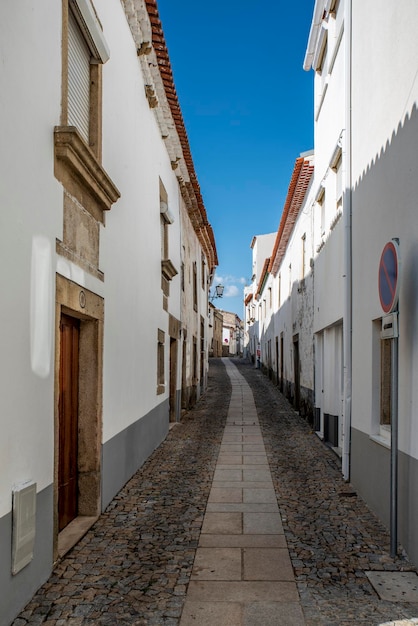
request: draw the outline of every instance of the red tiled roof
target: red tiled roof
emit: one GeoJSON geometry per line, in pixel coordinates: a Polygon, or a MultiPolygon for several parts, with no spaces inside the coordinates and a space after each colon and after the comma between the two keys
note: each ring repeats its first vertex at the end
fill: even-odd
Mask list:
{"type": "Polygon", "coordinates": [[[263,289],[265,277],[269,271],[270,258],[267,258],[264,263],[262,271],[260,277],[257,290],[255,295],[255,299],[258,299],[258,297],[261,293],[263,289]]]}
{"type": "Polygon", "coordinates": [[[268,271],[274,274],[278,273],[277,272],[285,252],[288,242],[311,180],[314,169],[312,160],[304,157],[300,157],[296,160],[288,191],[271,258],[268,271]]]}
{"type": "Polygon", "coordinates": [[[253,296],[253,294],[251,293],[249,294],[248,294],[244,300],[244,304],[246,305],[252,300],[253,296]]]}
{"type": "Polygon", "coordinates": [[[167,99],[180,141],[184,158],[189,174],[192,188],[197,201],[197,209],[198,215],[190,216],[196,229],[199,240],[206,253],[212,268],[218,264],[217,254],[213,230],[208,220],[194,166],[186,130],[174,82],[173,74],[157,6],[157,0],[145,0],[146,6],[152,29],[152,42],[157,57],[159,69],[167,99]]]}

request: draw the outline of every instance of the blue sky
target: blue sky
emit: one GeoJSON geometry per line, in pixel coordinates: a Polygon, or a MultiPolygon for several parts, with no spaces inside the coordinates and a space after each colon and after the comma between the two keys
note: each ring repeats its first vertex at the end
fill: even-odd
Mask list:
{"type": "Polygon", "coordinates": [[[315,0],[302,0],[296,5],[279,0],[258,3],[248,0],[181,0],[158,0],[158,6],[172,66],[176,88],[186,127],[195,168],[209,220],[214,230],[219,262],[214,283],[221,282],[225,286],[224,297],[213,302],[219,307],[243,317],[243,288],[251,276],[251,240],[254,235],[277,231],[295,160],[301,153],[313,148],[313,74],[302,69],[315,0]]]}

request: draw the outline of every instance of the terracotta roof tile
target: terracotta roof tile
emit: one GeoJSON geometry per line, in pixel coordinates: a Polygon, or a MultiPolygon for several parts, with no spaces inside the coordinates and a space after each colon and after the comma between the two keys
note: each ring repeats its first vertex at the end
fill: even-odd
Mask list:
{"type": "Polygon", "coordinates": [[[157,58],[159,69],[167,99],[179,138],[185,162],[187,166],[193,191],[197,201],[197,210],[200,218],[196,217],[195,222],[200,222],[200,227],[197,234],[212,266],[218,265],[218,261],[214,235],[211,225],[209,224],[194,166],[184,121],[175,87],[173,74],[158,9],[156,0],[145,0],[147,10],[152,28],[152,41],[157,58]]]}
{"type": "Polygon", "coordinates": [[[272,273],[276,275],[284,254],[294,226],[311,180],[314,169],[312,159],[303,157],[300,157],[296,160],[281,218],[268,270],[272,273]]]}
{"type": "Polygon", "coordinates": [[[255,296],[255,299],[258,299],[259,295],[263,292],[264,282],[266,277],[269,272],[270,258],[267,258],[264,263],[257,289],[255,296]]]}

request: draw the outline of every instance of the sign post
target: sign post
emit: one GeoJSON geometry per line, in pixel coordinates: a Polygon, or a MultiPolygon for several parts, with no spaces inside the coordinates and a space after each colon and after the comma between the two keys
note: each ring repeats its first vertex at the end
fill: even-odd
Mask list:
{"type": "Polygon", "coordinates": [[[398,488],[398,304],[400,259],[399,258],[399,242],[396,238],[384,245],[379,264],[379,296],[381,305],[386,316],[382,320],[382,330],[381,337],[385,339],[391,339],[391,462],[390,491],[391,495],[390,514],[390,553],[392,558],[397,555],[397,528],[398,488]]]}

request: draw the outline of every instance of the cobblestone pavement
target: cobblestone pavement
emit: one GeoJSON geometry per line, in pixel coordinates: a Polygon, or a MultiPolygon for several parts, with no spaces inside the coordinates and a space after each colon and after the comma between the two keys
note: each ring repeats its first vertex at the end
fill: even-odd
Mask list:
{"type": "Polygon", "coordinates": [[[195,408],[187,414],[180,424],[173,428],[166,439],[122,490],[88,533],[57,566],[49,580],[39,591],[12,625],[17,626],[42,624],[46,626],[83,626],[88,625],[125,626],[176,626],[179,622],[187,587],[189,581],[227,414],[231,386],[223,364],[219,361],[212,361],[208,391],[195,408]]]}
{"type": "Polygon", "coordinates": [[[390,536],[387,530],[371,512],[349,483],[343,480],[338,458],[315,435],[307,422],[298,415],[269,379],[251,365],[233,360],[252,388],[277,497],[282,516],[283,524],[307,625],[339,626],[357,624],[372,626],[409,617],[418,617],[418,605],[382,601],[372,588],[364,572],[370,570],[416,571],[404,553],[394,560],[390,556],[390,536]]]}
{"type": "MultiPolygon", "coordinates": [[[[58,564],[48,580],[12,625],[77,626],[95,625],[114,626],[178,626],[189,581],[227,414],[231,387],[221,359],[211,360],[208,392],[170,433],[168,437],[118,495],[81,542],[58,564]]],[[[389,557],[389,534],[342,477],[336,456],[321,443],[305,421],[296,414],[274,385],[249,363],[234,360],[253,391],[292,562],[305,615],[307,626],[344,626],[350,624],[376,625],[418,615],[418,605],[386,602],[379,599],[364,574],[364,570],[415,570],[404,554],[394,560],[389,557]]]]}

